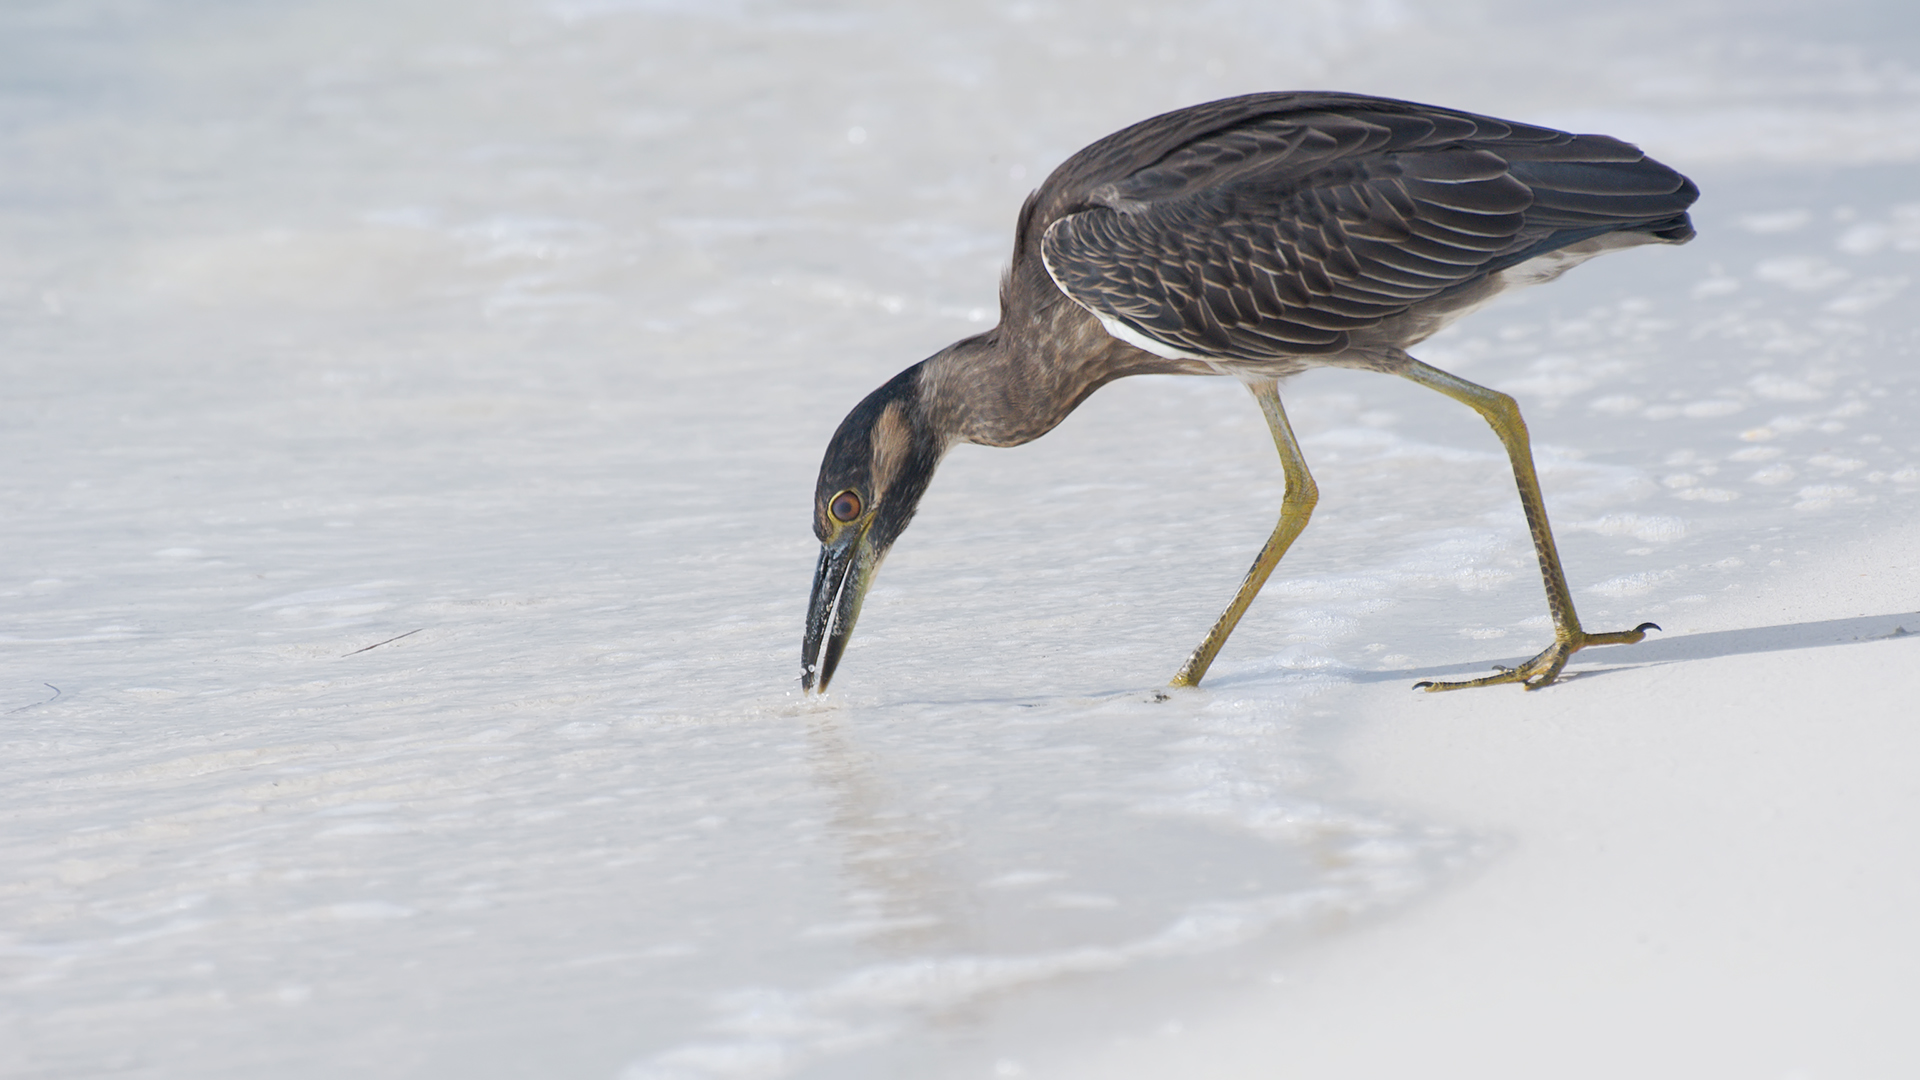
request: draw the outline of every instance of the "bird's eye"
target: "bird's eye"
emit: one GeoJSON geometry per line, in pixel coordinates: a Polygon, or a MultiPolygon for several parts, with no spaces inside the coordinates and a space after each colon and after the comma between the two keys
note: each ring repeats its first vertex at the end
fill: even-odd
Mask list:
{"type": "Polygon", "coordinates": [[[835,495],[829,505],[829,512],[834,519],[842,523],[850,523],[859,517],[864,506],[858,494],[852,490],[845,490],[835,495]]]}

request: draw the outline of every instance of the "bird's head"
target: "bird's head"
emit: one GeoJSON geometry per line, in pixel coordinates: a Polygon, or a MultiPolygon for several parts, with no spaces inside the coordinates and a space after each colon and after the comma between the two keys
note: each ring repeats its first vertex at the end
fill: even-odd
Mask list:
{"type": "Polygon", "coordinates": [[[848,414],[828,445],[819,474],[814,503],[814,530],[822,545],[808,610],[803,646],[802,688],[825,691],[850,637],[873,576],[888,550],[910,521],[950,440],[937,423],[922,390],[924,363],[908,369],[872,393],[848,414]]]}

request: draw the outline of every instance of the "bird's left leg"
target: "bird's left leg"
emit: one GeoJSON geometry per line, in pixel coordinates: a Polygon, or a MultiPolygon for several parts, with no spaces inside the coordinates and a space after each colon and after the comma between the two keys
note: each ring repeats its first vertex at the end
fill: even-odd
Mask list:
{"type": "Polygon", "coordinates": [[[1532,459],[1527,428],[1513,397],[1469,382],[1406,356],[1406,366],[1394,370],[1408,379],[1438,391],[1473,408],[1489,423],[1507,450],[1545,584],[1550,615],[1554,624],[1555,642],[1537,656],[1513,669],[1501,669],[1494,675],[1457,682],[1426,682],[1415,685],[1433,692],[1519,681],[1531,690],[1553,683],[1573,653],[1589,645],[1626,644],[1641,642],[1647,629],[1659,629],[1655,623],[1643,623],[1632,630],[1597,634],[1585,632],[1580,625],[1549,526],[1541,490],[1532,459]]]}
{"type": "Polygon", "coordinates": [[[1262,407],[1280,455],[1286,484],[1280,520],[1241,584],[1237,594],[1171,682],[1175,686],[1197,686],[1217,654],[1290,545],[1307,524],[1317,499],[1317,487],[1309,472],[1283,408],[1275,379],[1249,383],[1249,388],[1262,407]]]}

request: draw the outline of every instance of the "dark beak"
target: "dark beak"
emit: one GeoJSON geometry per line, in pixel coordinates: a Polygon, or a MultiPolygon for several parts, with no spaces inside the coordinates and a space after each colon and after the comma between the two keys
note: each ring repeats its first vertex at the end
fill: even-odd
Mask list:
{"type": "Polygon", "coordinates": [[[881,556],[867,538],[867,529],[849,529],[833,542],[823,544],[811,595],[803,645],[802,689],[825,692],[850,638],[866,592],[881,556]]]}

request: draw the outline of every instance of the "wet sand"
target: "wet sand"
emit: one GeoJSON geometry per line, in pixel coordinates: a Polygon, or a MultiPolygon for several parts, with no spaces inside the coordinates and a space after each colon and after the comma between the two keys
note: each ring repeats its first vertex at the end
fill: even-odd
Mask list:
{"type": "Polygon", "coordinates": [[[1845,549],[1819,570],[1703,612],[1643,648],[1596,651],[1581,675],[1538,694],[1493,691],[1410,697],[1402,685],[1364,688],[1365,710],[1342,751],[1353,794],[1409,807],[1486,835],[1492,855],[1469,879],[1405,914],[1324,944],[1288,968],[1279,984],[1230,1013],[1090,1057],[1064,1075],[1132,1076],[1881,1077],[1915,1075],[1920,1051],[1910,1020],[1920,1008],[1920,864],[1911,842],[1920,829],[1920,724],[1920,529],[1906,528],[1845,549]]]}

